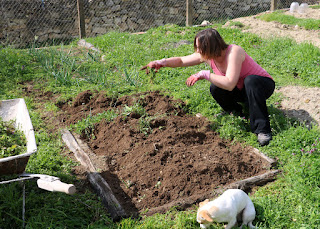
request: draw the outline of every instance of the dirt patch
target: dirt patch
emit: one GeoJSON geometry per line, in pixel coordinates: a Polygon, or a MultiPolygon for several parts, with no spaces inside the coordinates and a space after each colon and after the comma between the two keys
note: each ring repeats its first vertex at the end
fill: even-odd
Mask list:
{"type": "MultiPolygon", "coordinates": [[[[319,108],[320,100],[320,88],[317,87],[309,88],[297,86],[287,86],[275,91],[282,93],[284,97],[284,99],[281,104],[281,108],[287,116],[296,118],[301,121],[304,121],[308,124],[315,123],[320,126],[320,106],[319,108]]],[[[320,48],[320,30],[306,30],[296,26],[292,26],[278,23],[279,22],[267,22],[257,19],[257,15],[255,16],[237,18],[232,21],[241,22],[244,26],[242,30],[244,32],[248,32],[253,33],[265,38],[276,37],[286,37],[295,40],[297,43],[308,42],[320,48]]],[[[292,13],[285,11],[285,14],[300,18],[305,18],[320,19],[320,9],[316,9],[308,8],[306,14],[292,13]]],[[[230,27],[230,21],[223,26],[230,27]]],[[[268,11],[261,14],[269,13],[268,11]]]]}
{"type": "Polygon", "coordinates": [[[103,92],[97,93],[86,91],[81,93],[71,102],[59,105],[64,112],[59,118],[67,125],[74,123],[83,118],[111,109],[117,112],[118,116],[112,121],[102,121],[93,127],[94,139],[88,139],[86,134],[81,135],[95,155],[93,161],[104,178],[110,185],[117,198],[128,214],[134,215],[156,207],[162,206],[176,200],[191,197],[199,198],[204,196],[215,189],[236,181],[264,173],[268,170],[268,164],[252,152],[252,147],[243,147],[239,144],[230,142],[222,139],[211,129],[210,124],[206,118],[188,115],[185,111],[185,106],[182,101],[173,99],[158,92],[147,92],[119,98],[109,98],[103,92]],[[146,112],[138,112],[132,108],[138,105],[146,112]]]}
{"type": "Polygon", "coordinates": [[[289,115],[288,116],[297,118],[299,121],[306,122],[307,125],[320,125],[320,88],[312,88],[293,86],[288,86],[279,89],[278,92],[282,93],[285,97],[282,102],[281,106],[285,114],[289,115]]]}
{"type": "MultiPolygon", "coordinates": [[[[256,16],[243,17],[234,19],[231,21],[241,22],[244,26],[242,30],[244,32],[248,32],[253,33],[265,38],[276,37],[287,37],[292,39],[296,41],[297,43],[308,42],[320,48],[320,30],[306,30],[302,28],[295,25],[288,25],[273,21],[274,22],[266,22],[258,19],[256,14],[256,16]]],[[[309,8],[306,14],[292,13],[285,11],[285,14],[291,15],[295,17],[302,18],[308,18],[319,19],[320,15],[320,9],[313,9],[309,8]]],[[[231,22],[228,22],[224,26],[229,27],[231,22]]],[[[271,13],[269,12],[264,12],[262,14],[271,13]]]]}

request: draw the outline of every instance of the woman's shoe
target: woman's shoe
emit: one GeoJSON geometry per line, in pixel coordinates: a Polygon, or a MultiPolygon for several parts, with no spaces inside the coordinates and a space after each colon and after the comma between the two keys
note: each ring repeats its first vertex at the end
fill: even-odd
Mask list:
{"type": "Polygon", "coordinates": [[[269,144],[269,143],[272,139],[272,134],[270,133],[259,133],[257,137],[258,143],[259,141],[260,146],[264,146],[269,144]]]}

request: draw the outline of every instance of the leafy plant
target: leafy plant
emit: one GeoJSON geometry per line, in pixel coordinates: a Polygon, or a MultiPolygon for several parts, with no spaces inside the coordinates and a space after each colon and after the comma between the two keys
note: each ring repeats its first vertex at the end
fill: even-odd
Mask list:
{"type": "Polygon", "coordinates": [[[6,122],[2,120],[1,116],[0,118],[0,147],[1,145],[0,152],[0,158],[1,158],[18,155],[22,153],[26,152],[26,140],[25,136],[23,132],[15,128],[14,124],[14,120],[6,122]]]}
{"type": "Polygon", "coordinates": [[[146,111],[144,107],[138,102],[136,102],[133,106],[129,106],[125,105],[122,112],[122,115],[126,116],[130,116],[130,115],[138,118],[146,115],[146,111]]]}

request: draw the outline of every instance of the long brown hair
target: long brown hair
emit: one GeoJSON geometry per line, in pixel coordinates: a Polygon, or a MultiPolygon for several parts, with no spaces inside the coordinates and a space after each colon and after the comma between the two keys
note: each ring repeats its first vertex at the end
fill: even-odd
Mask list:
{"type": "Polygon", "coordinates": [[[194,49],[195,51],[199,50],[200,54],[206,59],[212,59],[221,56],[222,51],[226,49],[228,46],[218,32],[218,31],[212,28],[208,28],[197,33],[194,40],[194,49]],[[197,38],[198,40],[198,46],[200,47],[197,47],[196,42],[197,38]]]}

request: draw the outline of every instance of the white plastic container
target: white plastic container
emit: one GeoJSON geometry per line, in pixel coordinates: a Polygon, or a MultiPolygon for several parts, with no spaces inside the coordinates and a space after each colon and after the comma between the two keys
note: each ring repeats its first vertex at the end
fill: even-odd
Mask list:
{"type": "Polygon", "coordinates": [[[301,3],[298,9],[298,13],[303,14],[307,13],[308,5],[307,3],[301,3]]]}
{"type": "Polygon", "coordinates": [[[299,7],[299,3],[297,2],[292,2],[290,6],[290,13],[293,13],[298,11],[299,7]]]}

